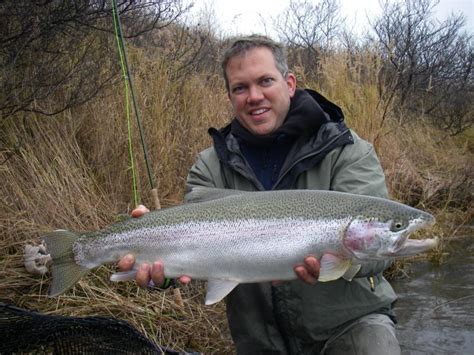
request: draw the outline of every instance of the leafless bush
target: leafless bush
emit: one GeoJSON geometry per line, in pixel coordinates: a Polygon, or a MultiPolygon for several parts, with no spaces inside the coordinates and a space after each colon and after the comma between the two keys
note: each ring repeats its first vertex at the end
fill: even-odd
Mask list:
{"type": "Polygon", "coordinates": [[[296,63],[305,68],[308,73],[317,73],[318,64],[322,54],[328,52],[334,44],[337,37],[343,20],[340,15],[340,4],[335,0],[321,0],[316,4],[308,0],[291,0],[289,6],[278,16],[274,22],[274,26],[282,42],[286,43],[289,48],[289,56],[290,62],[296,63]]]}
{"type": "Polygon", "coordinates": [[[155,47],[150,50],[150,54],[156,53],[155,49],[159,48],[163,56],[166,61],[173,64],[173,77],[185,80],[189,74],[199,72],[209,74],[218,72],[219,67],[219,51],[222,46],[220,42],[216,37],[212,30],[202,25],[188,26],[181,24],[174,24],[161,31],[148,35],[146,39],[146,44],[148,48],[155,47]]]}
{"type": "MultiPolygon", "coordinates": [[[[73,1],[51,0],[7,0],[0,3],[0,84],[2,88],[0,95],[0,116],[2,120],[20,111],[53,115],[69,108],[85,102],[98,94],[117,72],[118,66],[117,53],[113,37],[112,2],[105,0],[83,0],[73,1]]],[[[118,1],[119,12],[124,25],[125,36],[130,38],[169,25],[182,15],[185,10],[180,0],[135,1],[129,0],[118,1]]]]}
{"type": "Polygon", "coordinates": [[[432,0],[409,0],[385,1],[380,2],[383,14],[372,23],[376,36],[373,40],[378,44],[386,65],[384,73],[392,93],[396,93],[399,105],[407,108],[422,117],[430,117],[438,124],[454,133],[458,133],[472,124],[472,97],[474,92],[473,55],[472,35],[462,31],[466,19],[461,15],[453,15],[443,22],[435,21],[432,15],[437,2],[432,0]]]}

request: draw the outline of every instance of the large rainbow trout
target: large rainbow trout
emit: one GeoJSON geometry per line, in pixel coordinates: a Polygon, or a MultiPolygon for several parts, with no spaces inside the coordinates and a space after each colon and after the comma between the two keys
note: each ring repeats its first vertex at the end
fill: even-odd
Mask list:
{"type": "MultiPolygon", "coordinates": [[[[44,240],[53,260],[50,296],[55,296],[67,290],[90,270],[103,264],[116,262],[125,255],[130,253],[135,255],[137,264],[163,261],[165,275],[171,278],[187,275],[192,278],[208,280],[206,304],[212,304],[221,300],[240,283],[248,283],[295,279],[294,266],[301,264],[306,256],[313,255],[320,259],[321,267],[319,281],[330,281],[343,277],[349,281],[355,276],[364,262],[414,255],[437,246],[437,239],[413,240],[408,238],[412,232],[434,224],[434,217],[427,213],[397,202],[379,198],[331,191],[303,190],[252,192],[203,188],[197,187],[191,193],[191,203],[149,213],[142,217],[117,223],[102,230],[81,234],[60,230],[45,235],[44,240]]],[[[113,274],[111,280],[116,281],[134,278],[134,272],[113,274]]]]}

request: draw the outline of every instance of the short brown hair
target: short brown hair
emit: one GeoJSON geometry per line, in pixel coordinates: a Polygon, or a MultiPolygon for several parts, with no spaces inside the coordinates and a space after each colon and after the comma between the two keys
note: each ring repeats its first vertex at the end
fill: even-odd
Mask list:
{"type": "Polygon", "coordinates": [[[224,53],[221,63],[224,78],[227,90],[229,91],[229,84],[226,69],[228,62],[233,58],[244,54],[252,49],[262,47],[268,48],[272,52],[277,70],[281,73],[284,78],[286,78],[288,74],[288,68],[286,51],[284,46],[265,36],[257,35],[251,35],[249,36],[236,38],[224,53]]]}

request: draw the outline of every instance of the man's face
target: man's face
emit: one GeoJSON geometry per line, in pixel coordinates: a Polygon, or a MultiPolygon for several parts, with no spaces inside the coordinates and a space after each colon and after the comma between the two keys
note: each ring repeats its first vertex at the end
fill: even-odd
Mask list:
{"type": "Polygon", "coordinates": [[[263,47],[257,47],[240,56],[232,58],[227,63],[226,70],[229,86],[229,91],[228,95],[233,107],[236,116],[239,121],[247,130],[256,135],[266,135],[274,132],[282,125],[290,107],[290,99],[294,96],[296,87],[296,80],[294,75],[290,73],[286,79],[282,75],[276,67],[274,58],[270,49],[263,47]]]}

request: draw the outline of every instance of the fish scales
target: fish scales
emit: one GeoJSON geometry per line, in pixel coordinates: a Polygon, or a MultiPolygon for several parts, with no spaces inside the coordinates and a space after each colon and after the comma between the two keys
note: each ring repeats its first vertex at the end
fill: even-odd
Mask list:
{"type": "Polygon", "coordinates": [[[188,222],[176,224],[172,226],[145,228],[110,235],[105,238],[96,238],[92,241],[87,237],[78,240],[75,245],[76,262],[91,269],[102,264],[115,261],[132,251],[136,254],[138,263],[151,263],[156,260],[164,261],[167,277],[178,277],[185,272],[188,276],[199,279],[208,278],[209,276],[240,281],[255,282],[274,278],[287,279],[295,278],[292,267],[301,261],[301,255],[313,254],[319,256],[318,247],[332,253],[342,254],[341,240],[347,220],[309,220],[289,218],[279,219],[247,219],[240,220],[188,222]],[[285,274],[271,263],[272,258],[278,258],[283,261],[280,265],[285,274]],[[187,260],[185,270],[183,266],[183,260],[187,260]]]}
{"type": "MultiPolygon", "coordinates": [[[[430,214],[391,200],[331,191],[299,190],[283,191],[249,192],[203,188],[194,188],[190,195],[193,202],[163,210],[151,212],[140,218],[127,220],[110,226],[104,229],[80,235],[66,231],[55,231],[44,237],[53,258],[53,283],[49,294],[54,295],[63,292],[91,269],[105,263],[115,262],[125,255],[131,253],[135,255],[137,264],[159,260],[163,261],[166,277],[189,276],[193,278],[209,280],[206,300],[208,304],[216,302],[226,295],[239,283],[296,279],[293,268],[302,262],[305,256],[313,255],[320,259],[321,266],[320,281],[330,281],[342,277],[349,280],[356,275],[361,264],[367,261],[412,255],[430,249],[436,245],[436,238],[422,241],[408,240],[409,233],[434,223],[434,218],[430,214]]],[[[133,273],[119,273],[111,276],[113,280],[122,280],[132,277],[133,273]]]]}
{"type": "MultiPolygon", "coordinates": [[[[229,249],[241,244],[239,249],[233,249],[232,255],[237,259],[247,255],[250,261],[247,265],[252,266],[256,256],[265,261],[269,254],[267,249],[273,247],[276,254],[291,253],[292,258],[286,257],[287,263],[296,263],[301,253],[296,253],[286,246],[297,247],[298,251],[315,254],[314,244],[327,242],[333,239],[333,245],[338,243],[337,238],[343,235],[331,233],[334,229],[334,217],[343,216],[344,212],[341,208],[337,211],[320,207],[328,204],[323,193],[317,196],[300,191],[284,191],[276,197],[272,194],[260,194],[255,198],[249,194],[232,196],[230,204],[228,198],[201,203],[198,208],[192,204],[177,207],[162,211],[150,213],[140,219],[134,219],[125,224],[118,224],[100,232],[99,236],[92,233],[84,238],[84,245],[88,246],[88,256],[76,257],[78,263],[90,267],[94,267],[106,262],[112,262],[126,254],[131,250],[136,252],[139,262],[152,262],[156,260],[164,260],[169,277],[179,276],[172,271],[183,272],[182,268],[174,267],[175,263],[183,263],[179,258],[183,253],[177,253],[176,249],[186,251],[192,272],[188,272],[189,276],[201,278],[203,276],[194,273],[203,258],[207,258],[210,251],[222,250],[227,255],[219,255],[220,258],[229,258],[229,249]],[[305,226],[304,220],[311,221],[312,229],[306,228],[305,233],[295,233],[298,227],[305,226]],[[316,239],[314,243],[307,239],[308,235],[314,235],[316,239]],[[201,228],[195,228],[196,221],[202,221],[201,228]],[[87,263],[82,260],[96,259],[95,265],[92,261],[87,263]],[[319,216],[318,223],[314,223],[314,216],[319,216]],[[249,216],[259,216],[258,220],[249,218],[249,216]],[[90,242],[90,237],[96,237],[94,243],[90,242]],[[258,236],[266,238],[263,244],[261,240],[258,236]]],[[[295,276],[290,267],[285,278],[295,276]]],[[[340,233],[347,222],[345,219],[340,225],[340,233]]],[[[256,281],[268,276],[264,274],[255,278],[256,281]]],[[[347,208],[347,200],[344,205],[338,205],[347,208]]]]}

